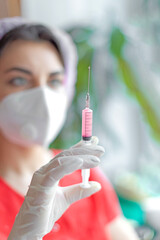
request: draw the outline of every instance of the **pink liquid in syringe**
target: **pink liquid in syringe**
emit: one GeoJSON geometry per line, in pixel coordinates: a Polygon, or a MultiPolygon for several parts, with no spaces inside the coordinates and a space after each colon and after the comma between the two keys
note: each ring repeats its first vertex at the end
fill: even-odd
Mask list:
{"type": "Polygon", "coordinates": [[[83,111],[82,109],[82,139],[85,141],[90,141],[90,140],[92,136],[92,120],[93,112],[90,108],[86,107],[83,111]]]}

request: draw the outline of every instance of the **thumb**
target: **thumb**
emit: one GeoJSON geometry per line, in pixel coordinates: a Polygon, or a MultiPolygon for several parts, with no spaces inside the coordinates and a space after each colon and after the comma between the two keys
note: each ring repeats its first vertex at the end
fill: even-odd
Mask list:
{"type": "MultiPolygon", "coordinates": [[[[99,141],[98,137],[94,136],[92,136],[90,144],[93,145],[98,145],[99,141]]],[[[75,148],[83,146],[86,146],[86,143],[82,140],[80,141],[71,147],[71,148],[75,148]]]]}
{"type": "Polygon", "coordinates": [[[62,190],[64,194],[66,200],[69,205],[81,199],[88,197],[97,192],[101,189],[101,185],[97,182],[91,181],[93,182],[89,182],[89,186],[86,188],[83,187],[82,183],[66,187],[63,187],[62,190]]]}

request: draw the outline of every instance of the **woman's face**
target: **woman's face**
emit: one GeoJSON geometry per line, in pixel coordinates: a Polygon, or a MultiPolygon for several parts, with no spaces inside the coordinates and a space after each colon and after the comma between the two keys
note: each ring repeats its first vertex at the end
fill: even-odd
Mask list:
{"type": "Polygon", "coordinates": [[[57,51],[55,47],[50,43],[46,41],[39,42],[35,42],[22,40],[17,40],[7,46],[3,51],[0,57],[0,101],[6,96],[13,93],[25,90],[32,88],[46,85],[57,91],[64,89],[64,69],[63,64],[57,51]]]}

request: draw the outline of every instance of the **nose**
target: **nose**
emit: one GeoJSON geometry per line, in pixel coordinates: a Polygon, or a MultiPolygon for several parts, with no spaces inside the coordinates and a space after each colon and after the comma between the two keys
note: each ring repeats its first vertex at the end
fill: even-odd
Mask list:
{"type": "Polygon", "coordinates": [[[36,77],[34,82],[33,83],[33,87],[42,87],[46,85],[47,83],[47,77],[45,76],[41,76],[43,75],[39,76],[36,77]]]}

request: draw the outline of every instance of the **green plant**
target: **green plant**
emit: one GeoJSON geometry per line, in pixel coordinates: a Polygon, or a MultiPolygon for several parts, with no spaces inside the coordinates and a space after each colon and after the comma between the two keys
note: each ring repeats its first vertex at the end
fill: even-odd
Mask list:
{"type": "Polygon", "coordinates": [[[123,52],[124,54],[124,49],[127,42],[126,37],[122,31],[118,28],[114,28],[112,31],[110,38],[110,50],[112,54],[116,60],[117,64],[117,73],[119,76],[121,80],[126,87],[130,95],[135,98],[139,105],[141,109],[143,115],[146,121],[149,125],[151,130],[152,135],[159,143],[160,139],[160,120],[157,115],[155,110],[147,97],[144,92],[141,88],[139,82],[139,80],[132,69],[132,68],[125,58],[123,52]]]}

